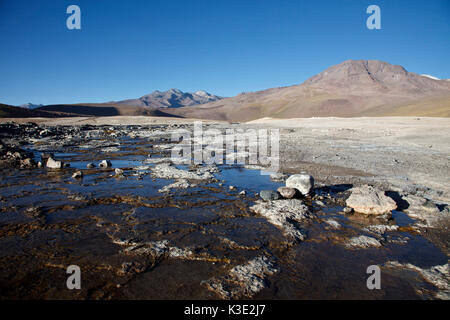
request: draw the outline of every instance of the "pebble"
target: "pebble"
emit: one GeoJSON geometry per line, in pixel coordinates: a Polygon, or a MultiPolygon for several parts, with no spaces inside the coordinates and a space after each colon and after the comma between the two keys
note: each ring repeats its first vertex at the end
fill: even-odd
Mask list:
{"type": "Polygon", "coordinates": [[[269,190],[262,190],[259,194],[259,195],[263,200],[267,201],[274,200],[278,200],[282,197],[280,195],[277,191],[269,190]]]}
{"type": "Polygon", "coordinates": [[[72,176],[72,178],[79,178],[83,177],[83,173],[80,171],[76,171],[72,176]]]}
{"type": "Polygon", "coordinates": [[[343,212],[348,214],[349,213],[353,212],[353,209],[349,207],[345,207],[343,210],[343,212]]]}
{"type": "Polygon", "coordinates": [[[99,166],[103,168],[107,168],[112,166],[111,162],[108,160],[102,160],[99,164],[99,166]]]}
{"type": "Polygon", "coordinates": [[[289,199],[294,198],[297,192],[298,191],[294,188],[284,187],[279,187],[277,190],[283,198],[289,199]]]}
{"type": "Polygon", "coordinates": [[[54,169],[58,169],[63,167],[63,163],[61,161],[57,161],[50,157],[49,157],[46,164],[46,167],[54,169]]]}

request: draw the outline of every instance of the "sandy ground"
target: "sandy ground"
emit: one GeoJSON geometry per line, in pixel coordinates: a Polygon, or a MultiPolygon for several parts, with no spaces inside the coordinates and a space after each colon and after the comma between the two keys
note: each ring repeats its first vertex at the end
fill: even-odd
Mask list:
{"type": "MultiPolygon", "coordinates": [[[[439,202],[450,203],[450,186],[448,182],[450,174],[450,118],[414,117],[366,117],[362,118],[312,118],[278,119],[265,118],[240,124],[244,127],[281,128],[281,137],[280,146],[282,170],[292,174],[298,171],[307,171],[316,176],[318,181],[327,184],[348,184],[371,183],[380,184],[387,188],[410,191],[419,189],[427,197],[439,202]]],[[[136,117],[122,116],[110,117],[42,118],[30,118],[20,119],[2,118],[0,122],[34,122],[49,125],[80,125],[84,124],[97,125],[135,125],[181,123],[200,121],[195,119],[186,119],[138,116],[136,117]]],[[[228,122],[201,120],[205,123],[227,126],[228,122]]]]}
{"type": "Polygon", "coordinates": [[[282,128],[281,141],[280,146],[282,163],[288,168],[302,167],[313,171],[319,168],[332,178],[338,182],[354,183],[358,180],[385,184],[409,191],[413,188],[424,190],[426,196],[434,200],[449,203],[450,197],[450,186],[449,182],[450,170],[450,118],[411,117],[385,117],[381,118],[320,118],[298,119],[274,119],[264,118],[247,123],[260,127],[282,128]],[[328,167],[334,168],[334,170],[324,170],[328,167]],[[337,176],[346,176],[339,180],[337,176]]]}
{"type": "Polygon", "coordinates": [[[11,121],[19,123],[34,122],[39,124],[52,125],[83,125],[87,124],[92,125],[146,125],[153,124],[188,123],[196,121],[201,121],[205,123],[228,123],[224,121],[208,120],[190,119],[170,117],[160,117],[138,116],[111,116],[109,117],[76,117],[54,118],[0,118],[0,123],[10,122],[11,121]]]}

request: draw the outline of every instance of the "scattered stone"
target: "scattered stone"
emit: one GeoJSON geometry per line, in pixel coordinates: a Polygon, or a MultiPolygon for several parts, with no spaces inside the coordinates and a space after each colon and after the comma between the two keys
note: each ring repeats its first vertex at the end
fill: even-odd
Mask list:
{"type": "Polygon", "coordinates": [[[288,176],[286,174],[280,173],[272,173],[274,174],[270,174],[270,179],[273,181],[277,182],[281,181],[285,181],[288,176]]]}
{"type": "Polygon", "coordinates": [[[95,168],[95,164],[93,163],[88,163],[87,166],[87,168],[92,169],[90,168],[95,168]]]}
{"type": "Polygon", "coordinates": [[[42,162],[40,160],[37,164],[38,169],[39,168],[42,168],[43,166],[42,162]]]}
{"type": "Polygon", "coordinates": [[[74,194],[70,194],[66,197],[70,200],[79,201],[87,201],[87,197],[81,194],[76,193],[74,194]]]}
{"type": "Polygon", "coordinates": [[[347,207],[346,206],[343,210],[344,213],[348,214],[353,212],[353,208],[347,207]]]}
{"type": "Polygon", "coordinates": [[[215,277],[206,281],[202,282],[208,289],[217,293],[224,299],[229,299],[250,298],[252,297],[263,289],[267,287],[267,281],[264,280],[269,276],[279,271],[272,260],[264,256],[260,256],[249,261],[245,264],[236,266],[231,269],[228,276],[220,277],[215,277]]]}
{"type": "Polygon", "coordinates": [[[30,206],[32,207],[28,207],[25,211],[25,214],[30,217],[35,218],[41,218],[42,216],[42,209],[40,207],[30,206]]]}
{"type": "Polygon", "coordinates": [[[125,240],[118,239],[113,241],[113,243],[123,246],[127,247],[121,251],[123,254],[132,255],[147,255],[151,256],[156,259],[163,256],[172,258],[192,260],[207,260],[208,257],[196,257],[192,251],[188,249],[184,249],[170,246],[168,240],[162,240],[142,243],[127,239],[125,240]]]}
{"type": "Polygon", "coordinates": [[[150,170],[152,170],[152,174],[155,178],[174,179],[179,179],[202,180],[206,180],[214,178],[213,172],[217,172],[217,167],[211,166],[202,166],[195,169],[195,171],[189,171],[178,169],[174,166],[167,163],[163,163],[157,165],[150,170]]]}
{"type": "Polygon", "coordinates": [[[277,200],[281,198],[279,193],[277,191],[269,190],[262,190],[259,194],[259,195],[263,200],[268,201],[273,200],[277,200]]]}
{"type": "Polygon", "coordinates": [[[108,153],[117,152],[121,150],[117,147],[107,147],[102,149],[101,148],[101,152],[108,153]]]}
{"type": "Polygon", "coordinates": [[[33,168],[37,165],[36,164],[34,160],[30,158],[27,158],[23,160],[20,160],[20,167],[23,168],[33,168]]]}
{"type": "Polygon", "coordinates": [[[350,248],[360,248],[377,247],[381,247],[381,243],[376,239],[372,237],[362,235],[360,236],[354,237],[350,239],[346,246],[350,248]]]}
{"type": "Polygon", "coordinates": [[[107,168],[112,166],[111,162],[108,160],[103,160],[99,163],[99,167],[103,168],[107,168]]]}
{"type": "Polygon", "coordinates": [[[181,179],[171,184],[167,185],[162,188],[158,190],[158,192],[163,193],[170,192],[171,190],[172,189],[177,188],[184,189],[192,187],[194,187],[198,184],[193,183],[189,183],[188,180],[184,179],[181,179]]]}
{"type": "MultiPolygon", "coordinates": [[[[419,267],[409,263],[403,264],[396,261],[389,261],[384,265],[389,268],[406,268],[417,272],[428,282],[435,286],[439,291],[431,293],[435,298],[445,300],[450,300],[450,272],[449,263],[442,265],[438,265],[425,269],[419,267]]],[[[415,288],[417,293],[421,295],[425,294],[423,286],[419,288],[415,288]]]]}
{"type": "Polygon", "coordinates": [[[328,224],[328,226],[334,229],[338,229],[341,228],[341,224],[335,220],[333,219],[328,219],[324,221],[324,222],[328,224]]]}
{"type": "Polygon", "coordinates": [[[76,171],[72,176],[72,178],[82,178],[83,176],[83,175],[82,171],[76,171]]]}
{"type": "Polygon", "coordinates": [[[123,175],[124,171],[122,169],[118,168],[115,169],[115,174],[119,176],[119,175],[123,175]]]}
{"type": "Polygon", "coordinates": [[[381,235],[387,232],[388,231],[397,231],[399,227],[400,226],[394,225],[371,225],[365,228],[365,229],[371,232],[381,235]]]}
{"type": "Polygon", "coordinates": [[[320,206],[323,207],[325,207],[325,203],[321,202],[323,201],[317,200],[316,199],[315,203],[320,206]]]}
{"type": "Polygon", "coordinates": [[[450,218],[450,213],[448,210],[444,210],[440,211],[439,209],[432,201],[425,198],[413,195],[408,195],[403,197],[403,200],[407,202],[407,207],[403,211],[409,216],[414,219],[418,219],[425,222],[427,226],[432,227],[437,226],[442,219],[446,218],[450,218]]]}
{"type": "Polygon", "coordinates": [[[388,213],[397,208],[396,202],[391,198],[385,195],[384,192],[377,189],[371,186],[365,185],[361,187],[352,188],[350,197],[346,201],[346,206],[353,208],[357,212],[366,214],[371,215],[382,215],[388,213]]]}
{"type": "Polygon", "coordinates": [[[297,192],[297,189],[288,187],[279,187],[277,190],[283,198],[290,199],[295,197],[297,192]]]}
{"type": "Polygon", "coordinates": [[[121,267],[117,272],[118,275],[137,274],[144,272],[147,268],[146,265],[136,261],[131,261],[133,262],[126,262],[122,263],[121,267]]]}
{"type": "Polygon", "coordinates": [[[63,167],[63,163],[61,161],[57,161],[50,157],[49,157],[47,161],[46,166],[47,168],[58,169],[62,168],[63,167]]]}
{"type": "Polygon", "coordinates": [[[53,158],[54,157],[53,153],[47,153],[45,152],[40,154],[42,163],[43,162],[46,162],[49,158],[53,158]]]}
{"type": "Polygon", "coordinates": [[[313,189],[314,185],[314,180],[312,176],[307,174],[301,173],[303,174],[299,174],[291,175],[286,181],[286,187],[289,187],[297,189],[302,195],[306,195],[310,194],[313,189]]]}
{"type": "Polygon", "coordinates": [[[284,199],[286,200],[268,201],[256,201],[256,204],[249,208],[254,212],[268,219],[269,222],[282,229],[285,235],[301,241],[307,237],[298,229],[298,223],[306,219],[311,217],[311,213],[309,211],[307,206],[299,199],[284,199]]]}

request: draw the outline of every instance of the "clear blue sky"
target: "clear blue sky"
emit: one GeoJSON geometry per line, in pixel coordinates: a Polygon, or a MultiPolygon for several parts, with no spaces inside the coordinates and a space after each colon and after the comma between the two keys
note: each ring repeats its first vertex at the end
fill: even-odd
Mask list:
{"type": "Polygon", "coordinates": [[[158,89],[178,88],[184,91],[204,90],[223,96],[232,96],[244,91],[251,91],[300,83],[328,67],[348,59],[378,59],[404,66],[408,71],[431,74],[440,78],[450,78],[450,0],[413,1],[343,0],[326,1],[322,0],[273,1],[255,0],[160,0],[156,1],[80,0],[0,0],[0,102],[16,105],[28,102],[48,104],[58,103],[99,102],[139,97],[158,89]],[[81,30],[67,30],[66,25],[66,7],[75,3],[81,7],[81,30]],[[381,30],[367,30],[366,25],[366,8],[371,4],[377,4],[381,9],[381,30]]]}

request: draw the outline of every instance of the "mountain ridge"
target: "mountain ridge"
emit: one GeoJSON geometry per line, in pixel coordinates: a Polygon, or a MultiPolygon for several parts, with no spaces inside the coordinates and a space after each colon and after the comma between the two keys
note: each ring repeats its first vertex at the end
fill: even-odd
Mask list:
{"type": "Polygon", "coordinates": [[[377,60],[347,60],[339,64],[330,67],[299,84],[287,87],[273,88],[244,94],[197,106],[193,108],[187,107],[169,111],[173,113],[185,117],[235,121],[246,121],[266,117],[285,118],[308,117],[325,117],[330,116],[343,117],[397,115],[411,115],[450,116],[450,81],[431,79],[406,70],[401,66],[377,60]],[[427,107],[427,99],[433,105],[427,107]]]}
{"type": "Polygon", "coordinates": [[[339,64],[334,65],[309,78],[302,83],[290,86],[273,88],[252,92],[243,92],[233,97],[225,98],[212,95],[202,90],[191,93],[185,93],[178,89],[172,89],[165,91],[156,91],[136,99],[130,99],[105,103],[92,103],[44,106],[36,109],[44,111],[74,113],[93,116],[105,116],[116,115],[137,116],[141,115],[154,116],[160,115],[215,120],[240,121],[248,121],[266,117],[281,118],[334,117],[391,116],[427,116],[450,117],[450,79],[439,80],[435,77],[407,71],[404,67],[377,60],[347,60],[339,64]]]}
{"type": "Polygon", "coordinates": [[[197,105],[198,104],[204,104],[222,99],[222,97],[211,94],[203,90],[200,90],[192,93],[188,92],[184,92],[178,89],[173,88],[166,91],[162,91],[156,90],[153,92],[136,99],[129,99],[109,102],[109,103],[155,108],[174,108],[197,105]]]}

